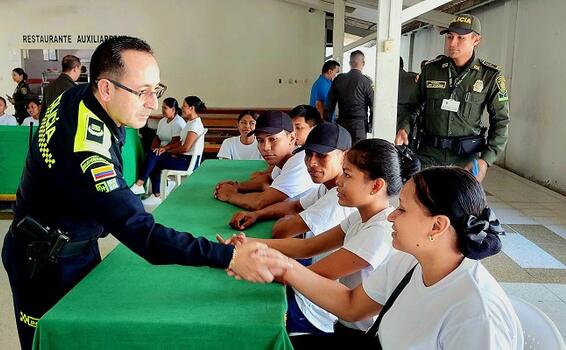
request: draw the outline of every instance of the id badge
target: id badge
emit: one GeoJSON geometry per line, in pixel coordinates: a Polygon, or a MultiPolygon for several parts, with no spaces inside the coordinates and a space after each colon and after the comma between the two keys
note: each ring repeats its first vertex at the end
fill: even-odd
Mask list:
{"type": "Polygon", "coordinates": [[[458,112],[460,102],[452,99],[443,99],[441,107],[442,110],[444,110],[452,112],[458,112]]]}

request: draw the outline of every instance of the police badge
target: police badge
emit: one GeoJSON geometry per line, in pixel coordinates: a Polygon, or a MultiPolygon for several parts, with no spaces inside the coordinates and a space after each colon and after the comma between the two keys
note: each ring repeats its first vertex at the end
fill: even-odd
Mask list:
{"type": "Polygon", "coordinates": [[[478,93],[482,91],[484,86],[483,81],[481,80],[476,80],[476,81],[473,86],[473,91],[478,93]]]}

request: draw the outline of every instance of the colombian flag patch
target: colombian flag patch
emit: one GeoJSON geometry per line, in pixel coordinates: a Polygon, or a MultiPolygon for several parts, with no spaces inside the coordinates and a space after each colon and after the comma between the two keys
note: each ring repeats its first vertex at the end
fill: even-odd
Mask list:
{"type": "Polygon", "coordinates": [[[97,182],[106,179],[112,178],[116,176],[116,175],[113,164],[108,164],[110,165],[99,166],[101,167],[93,168],[91,171],[94,181],[97,182]]]}

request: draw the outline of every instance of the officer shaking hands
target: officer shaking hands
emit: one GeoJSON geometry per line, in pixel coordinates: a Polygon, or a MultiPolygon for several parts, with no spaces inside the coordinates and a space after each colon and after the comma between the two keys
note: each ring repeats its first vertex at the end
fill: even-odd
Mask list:
{"type": "Polygon", "coordinates": [[[245,244],[235,248],[160,225],[145,211],[139,198],[130,191],[123,177],[121,150],[125,140],[125,126],[141,128],[167,88],[160,83],[160,71],[150,46],[140,39],[122,36],[112,38],[100,44],[93,54],[90,65],[92,82],[66,91],[50,105],[33,140],[26,162],[14,207],[14,220],[4,242],[2,258],[11,286],[20,342],[23,349],[31,349],[37,320],[46,312],[101,261],[97,239],[110,232],[129,248],[153,264],[205,265],[224,269],[247,280],[266,283],[288,266],[287,258],[263,245],[245,244]]]}
{"type": "Polygon", "coordinates": [[[481,40],[481,23],[474,15],[464,14],[457,16],[441,34],[445,34],[445,54],[427,63],[423,69],[416,87],[407,102],[400,106],[395,144],[408,144],[408,134],[420,108],[424,104],[418,129],[421,138],[417,153],[424,168],[435,165],[453,165],[462,166],[471,171],[479,181],[483,180],[490,165],[494,163],[503,150],[507,140],[509,117],[508,92],[500,67],[476,57],[474,50],[481,40]],[[481,117],[486,107],[489,117],[489,128],[482,127],[481,117]]]}

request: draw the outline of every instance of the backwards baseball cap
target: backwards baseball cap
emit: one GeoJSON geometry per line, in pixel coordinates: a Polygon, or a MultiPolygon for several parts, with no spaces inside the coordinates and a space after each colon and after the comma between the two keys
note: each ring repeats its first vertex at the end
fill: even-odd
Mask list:
{"type": "Polygon", "coordinates": [[[342,150],[348,150],[351,146],[351,137],[349,132],[341,126],[334,123],[324,122],[311,130],[303,146],[295,150],[293,153],[299,152],[303,150],[309,150],[321,154],[325,154],[337,149],[342,150]]]}
{"type": "Polygon", "coordinates": [[[251,136],[258,132],[265,132],[269,134],[276,134],[284,130],[290,132],[294,131],[293,123],[291,117],[287,114],[283,112],[270,110],[261,113],[257,119],[255,129],[247,134],[247,136],[251,136]]]}
{"type": "Polygon", "coordinates": [[[456,16],[449,25],[448,28],[441,31],[440,34],[443,35],[450,32],[455,32],[459,34],[464,35],[474,32],[481,35],[481,24],[478,18],[470,14],[462,14],[456,16]]]}

